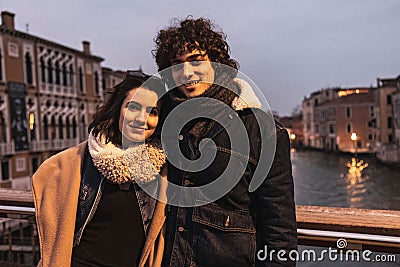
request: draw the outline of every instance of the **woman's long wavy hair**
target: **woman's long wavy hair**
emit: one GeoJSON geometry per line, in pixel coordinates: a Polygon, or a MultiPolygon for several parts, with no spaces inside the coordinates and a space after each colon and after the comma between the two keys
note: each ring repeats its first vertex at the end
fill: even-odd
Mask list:
{"type": "MultiPolygon", "coordinates": [[[[106,101],[97,111],[94,115],[91,123],[89,126],[89,131],[95,136],[103,135],[106,142],[111,142],[115,145],[120,146],[122,145],[122,134],[119,128],[119,120],[121,107],[124,100],[128,95],[131,90],[141,87],[155,92],[159,98],[166,92],[164,84],[160,79],[154,76],[144,75],[146,77],[139,77],[128,75],[123,81],[107,91],[110,95],[106,101]]],[[[157,104],[158,108],[162,108],[157,104]]]]}
{"type": "MultiPolygon", "coordinates": [[[[238,66],[238,62],[231,58],[229,54],[230,51],[229,46],[226,40],[226,36],[221,30],[214,30],[215,26],[209,19],[203,18],[194,19],[190,16],[183,20],[173,20],[170,27],[159,31],[158,35],[154,38],[155,48],[152,52],[158,66],[158,70],[164,80],[169,84],[172,82],[172,78],[171,73],[168,68],[171,66],[171,60],[175,58],[186,50],[191,51],[196,50],[205,51],[211,61],[232,67],[230,68],[224,68],[224,71],[231,69],[230,77],[236,77],[238,66]]],[[[218,64],[215,67],[216,76],[219,74],[218,64]]]]}

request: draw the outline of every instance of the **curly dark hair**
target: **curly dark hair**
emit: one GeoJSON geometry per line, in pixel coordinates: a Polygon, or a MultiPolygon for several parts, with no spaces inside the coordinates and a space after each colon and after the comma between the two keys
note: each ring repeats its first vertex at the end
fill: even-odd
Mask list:
{"type": "MultiPolygon", "coordinates": [[[[132,76],[127,74],[125,79],[114,87],[106,91],[111,94],[106,101],[97,111],[94,115],[91,123],[89,126],[89,131],[95,136],[103,135],[107,142],[111,142],[115,145],[122,146],[122,134],[119,128],[119,120],[121,107],[124,100],[128,95],[131,90],[140,87],[148,89],[155,92],[160,99],[166,91],[165,86],[162,80],[154,76],[143,74],[143,77],[132,76]]],[[[161,107],[159,103],[157,103],[159,110],[161,107]]]]}
{"type": "MultiPolygon", "coordinates": [[[[206,53],[212,62],[214,62],[229,66],[234,70],[231,76],[235,77],[237,73],[238,63],[233,59],[229,57],[230,49],[226,39],[226,35],[220,30],[213,30],[217,27],[208,19],[204,18],[193,19],[190,15],[186,19],[182,20],[174,19],[169,27],[160,31],[154,40],[155,44],[155,48],[152,52],[158,66],[158,70],[163,78],[167,82],[171,80],[170,71],[163,71],[171,66],[171,60],[175,58],[186,50],[192,51],[195,50],[206,51],[206,53]]],[[[215,67],[216,75],[218,75],[218,67],[216,64],[215,67]]]]}

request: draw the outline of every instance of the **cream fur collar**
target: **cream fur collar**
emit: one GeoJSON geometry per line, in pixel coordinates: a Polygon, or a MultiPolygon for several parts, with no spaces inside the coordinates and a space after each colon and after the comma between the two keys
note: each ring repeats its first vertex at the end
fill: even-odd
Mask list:
{"type": "Polygon", "coordinates": [[[90,132],[88,139],[89,152],[93,159],[94,165],[104,177],[114,183],[121,184],[129,182],[146,183],[153,181],[166,161],[166,156],[160,145],[162,144],[146,144],[144,143],[134,147],[130,147],[126,149],[121,149],[110,142],[105,144],[105,137],[95,137],[90,132]]]}
{"type": "Polygon", "coordinates": [[[232,107],[237,111],[242,110],[246,108],[261,108],[262,106],[259,100],[249,83],[248,83],[244,80],[235,77],[234,82],[241,88],[239,97],[235,97],[233,101],[232,102],[232,107]]]}

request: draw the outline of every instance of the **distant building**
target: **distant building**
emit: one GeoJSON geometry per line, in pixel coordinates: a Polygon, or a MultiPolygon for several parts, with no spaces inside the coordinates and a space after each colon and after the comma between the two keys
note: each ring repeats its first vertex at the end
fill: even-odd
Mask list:
{"type": "Polygon", "coordinates": [[[81,51],[14,29],[14,14],[5,11],[1,13],[2,23],[0,27],[0,159],[0,187],[30,188],[30,178],[41,163],[50,156],[59,151],[77,144],[87,138],[87,129],[92,117],[96,110],[103,102],[103,81],[101,63],[104,58],[91,54],[89,42],[83,40],[83,49],[81,51]]]}
{"type": "Polygon", "coordinates": [[[376,131],[378,136],[377,141],[377,157],[382,161],[390,163],[400,162],[399,143],[397,136],[399,137],[398,130],[396,136],[396,121],[399,120],[398,108],[399,100],[398,92],[400,91],[400,75],[396,78],[384,79],[377,78],[377,84],[378,88],[376,97],[377,107],[376,111],[377,113],[377,120],[376,131]]]}
{"type": "Polygon", "coordinates": [[[318,120],[315,113],[317,107],[323,104],[331,101],[338,98],[338,88],[328,88],[315,92],[311,93],[310,97],[304,99],[302,103],[303,125],[304,145],[309,147],[318,148],[323,148],[321,141],[318,137],[320,134],[319,126],[317,122],[318,120]]]}
{"type": "Polygon", "coordinates": [[[302,105],[304,128],[305,146],[330,151],[355,152],[356,148],[360,152],[375,152],[373,128],[372,130],[368,122],[376,116],[373,114],[375,97],[373,88],[356,87],[354,88],[331,88],[312,93],[310,97],[303,100],[302,105]],[[358,138],[354,141],[350,138],[354,132],[358,138]]]}
{"type": "Polygon", "coordinates": [[[125,78],[126,72],[124,71],[113,71],[113,70],[109,68],[103,67],[102,70],[102,75],[103,79],[102,83],[103,89],[104,99],[106,99],[108,95],[108,91],[123,80],[125,78]]]}
{"type": "Polygon", "coordinates": [[[303,125],[302,114],[294,114],[293,116],[277,117],[276,118],[288,132],[291,143],[291,146],[295,148],[299,148],[303,146],[304,140],[303,129],[303,125]]]}
{"type": "Polygon", "coordinates": [[[374,130],[370,126],[368,122],[375,118],[374,108],[375,102],[375,89],[371,88],[354,88],[352,89],[348,89],[338,92],[352,92],[344,96],[342,96],[336,100],[334,104],[336,112],[336,140],[337,150],[345,152],[350,152],[354,153],[356,150],[360,153],[369,153],[376,152],[374,130]],[[357,140],[352,140],[351,137],[354,132],[357,140]]]}

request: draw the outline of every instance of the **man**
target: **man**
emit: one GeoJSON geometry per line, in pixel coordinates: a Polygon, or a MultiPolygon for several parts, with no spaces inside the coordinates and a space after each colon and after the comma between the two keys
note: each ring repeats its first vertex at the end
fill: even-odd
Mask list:
{"type": "MultiPolygon", "coordinates": [[[[268,116],[260,110],[248,105],[240,97],[245,89],[235,77],[237,73],[237,62],[230,58],[228,45],[222,32],[215,31],[211,22],[205,18],[196,19],[188,18],[172,26],[160,31],[155,40],[156,46],[154,54],[161,76],[172,89],[163,99],[163,106],[167,109],[164,118],[160,117],[163,133],[166,126],[162,124],[166,117],[183,104],[190,103],[199,115],[186,123],[185,113],[190,113],[190,108],[182,112],[175,112],[172,121],[182,128],[175,138],[179,139],[179,153],[192,162],[187,164],[182,160],[168,165],[168,177],[171,182],[182,187],[180,194],[170,194],[173,203],[167,216],[167,230],[163,266],[257,266],[296,265],[289,257],[289,251],[297,249],[297,234],[293,186],[290,157],[290,145],[287,131],[278,125],[273,125],[273,139],[268,132],[268,116]],[[233,176],[233,186],[222,195],[215,197],[213,190],[200,190],[198,194],[188,196],[185,189],[205,186],[223,177],[229,185],[229,175],[233,176]],[[267,163],[268,153],[271,158],[271,169],[263,173],[262,182],[253,193],[250,189],[257,169],[267,163]],[[229,134],[240,132],[240,124],[244,125],[245,132],[241,132],[240,140],[248,140],[249,149],[248,153],[238,151],[229,134]],[[212,162],[204,168],[193,168],[196,163],[208,150],[216,150],[212,162]],[[268,145],[276,138],[276,149],[268,145]],[[235,180],[236,173],[240,174],[239,179],[235,180]],[[176,121],[183,121],[182,125],[178,125],[176,121]],[[278,255],[278,250],[285,250],[278,255]]],[[[169,162],[174,154],[166,150],[169,162]]]]}

